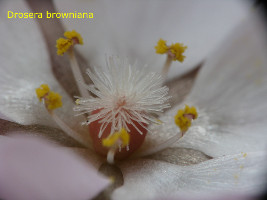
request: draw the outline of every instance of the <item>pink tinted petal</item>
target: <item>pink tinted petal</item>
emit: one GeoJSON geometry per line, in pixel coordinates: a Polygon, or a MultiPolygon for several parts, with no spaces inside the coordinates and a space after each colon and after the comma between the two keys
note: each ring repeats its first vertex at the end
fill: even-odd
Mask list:
{"type": "Polygon", "coordinates": [[[73,153],[44,141],[40,139],[28,136],[24,137],[16,135],[11,137],[0,136],[0,198],[11,200],[13,199],[26,200],[37,200],[42,199],[46,200],[53,199],[75,200],[92,198],[105,188],[110,183],[107,179],[98,174],[96,170],[90,165],[78,157],[73,153]]]}
{"type": "Polygon", "coordinates": [[[197,195],[194,197],[186,197],[186,195],[185,195],[175,194],[177,195],[172,195],[172,197],[166,197],[158,198],[157,200],[191,200],[256,200],[256,198],[251,196],[241,195],[231,194],[225,195],[218,194],[214,195],[197,195]]]}

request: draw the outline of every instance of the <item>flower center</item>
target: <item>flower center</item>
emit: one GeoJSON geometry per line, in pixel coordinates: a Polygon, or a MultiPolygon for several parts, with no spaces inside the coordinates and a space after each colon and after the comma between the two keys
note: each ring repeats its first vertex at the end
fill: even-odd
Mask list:
{"type": "MultiPolygon", "coordinates": [[[[128,145],[119,145],[121,144],[123,140],[119,137],[115,136],[112,138],[114,144],[110,146],[106,145],[103,145],[103,141],[108,138],[111,138],[112,136],[118,134],[116,133],[110,134],[112,123],[109,123],[99,138],[97,133],[100,131],[102,123],[100,123],[101,119],[99,119],[89,124],[89,132],[93,142],[95,151],[100,154],[106,157],[110,149],[111,149],[116,152],[114,154],[115,159],[120,159],[118,160],[125,158],[129,156],[133,153],[141,146],[144,141],[147,131],[144,127],[148,126],[147,125],[143,123],[144,128],[137,122],[133,120],[133,124],[127,124],[128,129],[129,139],[128,145]],[[140,134],[138,130],[135,128],[137,128],[144,134],[140,134]],[[113,138],[116,137],[118,138],[113,138]]],[[[98,113],[102,110],[100,109],[92,112],[91,114],[96,114],[98,113]]],[[[122,103],[124,102],[123,100],[122,103]]],[[[118,132],[120,131],[119,129],[118,132]]]]}
{"type": "Polygon", "coordinates": [[[119,98],[117,102],[116,101],[117,106],[117,110],[118,109],[126,105],[127,101],[126,102],[126,97],[124,96],[120,98],[119,98]]]}

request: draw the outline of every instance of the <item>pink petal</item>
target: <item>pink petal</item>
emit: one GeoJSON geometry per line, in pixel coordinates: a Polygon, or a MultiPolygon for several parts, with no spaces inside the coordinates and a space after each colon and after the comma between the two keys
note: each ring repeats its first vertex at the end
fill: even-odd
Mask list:
{"type": "Polygon", "coordinates": [[[57,199],[71,200],[88,199],[94,197],[109,184],[109,180],[98,174],[96,169],[78,157],[73,153],[65,149],[58,147],[40,139],[29,136],[20,136],[16,135],[11,137],[0,136],[0,198],[11,200],[16,199],[22,200],[57,199]]]}
{"type": "Polygon", "coordinates": [[[240,195],[235,194],[221,195],[223,194],[209,195],[197,195],[194,197],[186,197],[186,195],[182,195],[176,194],[177,195],[172,195],[172,197],[168,197],[158,198],[157,200],[191,200],[256,200],[256,198],[248,195],[244,195],[238,194],[240,195]]]}

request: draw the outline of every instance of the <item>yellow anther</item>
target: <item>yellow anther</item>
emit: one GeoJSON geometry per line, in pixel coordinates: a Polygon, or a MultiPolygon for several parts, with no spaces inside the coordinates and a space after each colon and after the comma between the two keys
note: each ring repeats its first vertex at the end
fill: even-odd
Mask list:
{"type": "Polygon", "coordinates": [[[43,84],[38,88],[36,90],[36,94],[37,96],[40,101],[44,100],[45,105],[48,110],[52,110],[58,108],[62,106],[62,100],[61,102],[62,97],[59,94],[52,91],[50,91],[49,86],[47,84],[43,84]]]}
{"type": "Polygon", "coordinates": [[[58,108],[62,106],[62,95],[61,97],[58,93],[52,92],[50,92],[45,100],[46,105],[49,110],[52,110],[58,108]]]}
{"type": "Polygon", "coordinates": [[[76,99],[75,103],[77,104],[75,105],[79,105],[80,103],[80,99],[76,99]]]}
{"type": "Polygon", "coordinates": [[[155,46],[156,53],[161,54],[169,53],[168,54],[168,56],[173,59],[171,60],[183,62],[185,58],[185,56],[183,54],[187,48],[187,46],[185,46],[181,43],[179,43],[171,44],[170,46],[166,45],[166,41],[162,39],[159,39],[157,46],[155,46]]]}
{"type": "Polygon", "coordinates": [[[125,146],[129,145],[130,137],[129,133],[123,128],[122,128],[120,132],[120,137],[122,141],[122,145],[125,146]]]}
{"type": "Polygon", "coordinates": [[[102,141],[102,145],[105,147],[113,147],[117,145],[121,145],[122,148],[127,146],[128,145],[130,140],[130,136],[128,132],[123,128],[118,132],[116,132],[112,134],[112,135],[108,137],[103,139],[102,141]]]}
{"type": "Polygon", "coordinates": [[[63,55],[65,52],[69,50],[69,48],[73,45],[73,41],[71,39],[59,38],[56,42],[57,54],[59,55],[63,55]]]}
{"type": "Polygon", "coordinates": [[[159,119],[156,120],[160,126],[162,124],[164,123],[159,119]]]}
{"type": "Polygon", "coordinates": [[[155,46],[156,53],[161,54],[163,54],[167,52],[168,50],[168,46],[166,45],[166,41],[162,39],[159,39],[158,44],[157,42],[157,46],[155,46]]]}
{"type": "Polygon", "coordinates": [[[174,117],[176,125],[180,128],[181,132],[185,133],[191,125],[191,121],[192,119],[196,119],[198,116],[198,114],[196,109],[193,105],[193,107],[189,107],[188,105],[185,105],[185,109],[181,110],[178,110],[177,115],[174,117]]]}
{"type": "Polygon", "coordinates": [[[83,39],[79,33],[74,30],[70,31],[66,31],[64,34],[65,37],[69,39],[73,39],[71,40],[76,39],[77,41],[77,43],[83,45],[83,39]]]}
{"type": "Polygon", "coordinates": [[[183,54],[184,52],[187,48],[187,46],[183,46],[183,44],[181,43],[174,43],[176,44],[172,44],[170,47],[170,50],[173,55],[174,55],[173,59],[174,61],[179,60],[177,61],[183,62],[185,58],[185,56],[183,54]]]}
{"type": "Polygon", "coordinates": [[[74,30],[70,31],[66,31],[64,34],[64,36],[67,38],[59,38],[56,42],[57,53],[58,55],[62,55],[70,49],[73,45],[78,44],[83,44],[83,39],[79,33],[74,30]]]}
{"type": "Polygon", "coordinates": [[[48,85],[47,84],[43,84],[38,88],[36,90],[36,94],[39,100],[42,101],[42,98],[50,92],[50,89],[48,85]]]}

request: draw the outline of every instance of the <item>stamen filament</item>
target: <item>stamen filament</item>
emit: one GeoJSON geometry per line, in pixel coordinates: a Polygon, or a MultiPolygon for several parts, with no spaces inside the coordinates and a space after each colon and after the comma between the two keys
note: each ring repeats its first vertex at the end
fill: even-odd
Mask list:
{"type": "Polygon", "coordinates": [[[169,71],[170,67],[172,63],[173,58],[170,56],[168,54],[163,68],[161,73],[164,81],[165,80],[166,80],[167,75],[169,71]]]}
{"type": "Polygon", "coordinates": [[[172,61],[178,61],[182,63],[184,61],[185,57],[183,54],[187,48],[187,46],[185,46],[181,43],[178,43],[172,44],[169,46],[165,43],[168,42],[162,39],[159,39],[159,40],[155,48],[157,54],[167,54],[167,58],[164,66],[162,70],[162,77],[166,79],[172,61]]]}
{"type": "Polygon", "coordinates": [[[177,114],[175,117],[175,122],[178,127],[179,125],[180,131],[180,132],[162,143],[144,151],[136,154],[135,157],[145,156],[150,155],[154,153],[158,152],[169,147],[176,142],[181,138],[182,138],[191,125],[191,122],[192,120],[197,118],[198,116],[198,114],[196,109],[194,106],[190,107],[187,105],[185,105],[185,108],[180,110],[178,110],[177,114]]]}
{"type": "Polygon", "coordinates": [[[69,58],[71,67],[74,77],[75,80],[79,90],[80,94],[83,98],[89,98],[90,96],[87,89],[86,89],[85,85],[86,85],[83,77],[78,64],[76,57],[74,53],[73,48],[72,48],[67,51],[69,58]]]}
{"type": "Polygon", "coordinates": [[[83,140],[79,135],[78,133],[73,130],[65,123],[52,111],[49,111],[48,109],[48,111],[52,118],[63,131],[69,136],[78,142],[86,147],[90,147],[90,145],[83,140]]]}
{"type": "Polygon", "coordinates": [[[36,93],[37,97],[44,105],[46,109],[52,118],[67,135],[68,135],[83,145],[87,147],[90,147],[89,144],[84,141],[79,135],[79,134],[74,131],[68,126],[55,114],[54,114],[53,110],[58,108],[61,107],[62,107],[62,96],[59,94],[50,90],[49,86],[47,84],[43,84],[38,88],[36,88],[36,93]]]}

